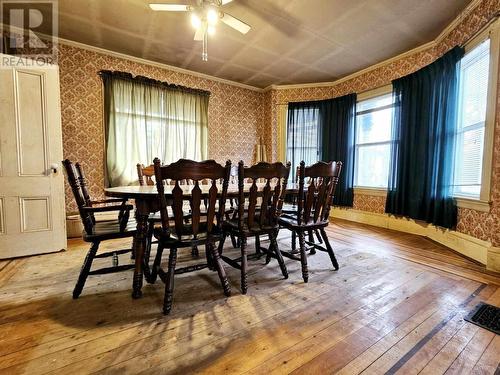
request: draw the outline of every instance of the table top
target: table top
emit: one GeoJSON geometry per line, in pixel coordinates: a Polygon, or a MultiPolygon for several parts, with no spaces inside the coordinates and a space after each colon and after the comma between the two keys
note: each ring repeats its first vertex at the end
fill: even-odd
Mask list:
{"type": "MultiPolygon", "coordinates": [[[[156,186],[142,186],[133,185],[129,186],[124,186],[108,188],[105,189],[105,195],[112,197],[125,197],[134,199],[141,198],[148,199],[157,195],[157,191],[156,186]]],[[[228,191],[228,196],[237,196],[238,192],[238,188],[237,184],[229,184],[228,191]]],[[[287,193],[293,194],[298,192],[298,184],[294,183],[289,183],[287,186],[287,193]]],[[[194,185],[179,185],[183,191],[183,195],[187,196],[191,195],[191,191],[194,185]]],[[[208,195],[211,185],[204,185],[200,184],[201,195],[208,195]]],[[[172,195],[172,190],[175,185],[165,185],[165,194],[167,197],[172,195]]],[[[248,192],[252,184],[248,183],[244,185],[244,191],[248,192]]],[[[257,183],[258,190],[262,190],[266,183],[257,183]]],[[[222,188],[222,184],[217,184],[218,190],[220,192],[222,188]]]]}

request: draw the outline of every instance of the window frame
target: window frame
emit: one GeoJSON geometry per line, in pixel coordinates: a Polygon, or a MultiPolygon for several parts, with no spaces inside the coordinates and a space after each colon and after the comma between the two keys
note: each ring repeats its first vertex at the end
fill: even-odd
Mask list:
{"type": "Polygon", "coordinates": [[[496,110],[499,64],[500,42],[500,20],[497,20],[465,45],[465,53],[467,53],[489,38],[490,40],[489,66],[487,96],[484,136],[481,184],[479,197],[475,197],[468,195],[463,195],[456,193],[453,195],[456,200],[459,207],[485,212],[489,212],[491,204],[491,183],[494,142],[494,137],[496,110]]]}
{"type": "MultiPolygon", "coordinates": [[[[385,95],[392,94],[393,91],[392,84],[388,84],[383,86],[360,93],[357,97],[357,104],[363,101],[385,95]]],[[[387,187],[383,188],[379,187],[372,187],[368,186],[356,185],[357,180],[353,188],[355,194],[378,196],[386,196],[387,192],[387,187]]],[[[375,145],[390,144],[394,142],[394,140],[390,140],[388,141],[376,142],[364,143],[361,145],[366,146],[375,145]]],[[[357,155],[358,145],[355,141],[354,150],[355,156],[357,155]]],[[[355,159],[355,176],[357,176],[357,165],[355,159]]],[[[367,111],[360,111],[368,113],[372,110],[367,111]]],[[[357,111],[356,116],[357,118],[358,113],[357,111]]],[[[394,104],[391,105],[393,108],[394,104]]],[[[387,105],[386,107],[391,107],[387,105]]],[[[357,123],[355,126],[357,127],[357,123]]]]}

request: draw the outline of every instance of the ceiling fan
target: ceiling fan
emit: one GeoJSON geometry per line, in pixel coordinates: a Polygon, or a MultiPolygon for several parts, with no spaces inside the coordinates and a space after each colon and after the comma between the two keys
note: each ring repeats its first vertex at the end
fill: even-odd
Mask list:
{"type": "Polygon", "coordinates": [[[191,22],[196,31],[194,36],[194,40],[203,42],[202,60],[207,62],[208,58],[207,46],[208,42],[208,34],[213,35],[215,32],[215,27],[219,20],[243,34],[246,34],[251,28],[248,24],[222,11],[220,7],[233,1],[234,0],[197,0],[195,6],[183,4],[173,4],[151,3],[149,5],[152,10],[157,11],[184,12],[191,12],[191,22]]]}

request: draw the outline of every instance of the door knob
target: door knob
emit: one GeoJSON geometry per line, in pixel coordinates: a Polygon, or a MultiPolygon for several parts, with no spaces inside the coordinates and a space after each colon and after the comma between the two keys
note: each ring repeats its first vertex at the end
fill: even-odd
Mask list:
{"type": "Polygon", "coordinates": [[[50,167],[53,173],[57,173],[57,171],[59,167],[60,166],[56,163],[52,163],[50,167]]]}

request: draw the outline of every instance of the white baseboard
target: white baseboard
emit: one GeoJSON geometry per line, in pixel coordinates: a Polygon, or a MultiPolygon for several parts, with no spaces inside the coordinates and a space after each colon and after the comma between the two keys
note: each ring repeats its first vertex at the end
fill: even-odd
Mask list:
{"type": "MultiPolygon", "coordinates": [[[[338,218],[375,226],[423,236],[427,237],[445,246],[485,265],[492,264],[493,257],[497,254],[500,258],[500,251],[495,253],[490,242],[481,240],[466,234],[450,230],[446,230],[424,222],[403,218],[398,218],[385,214],[375,213],[351,209],[336,208],[332,208],[330,216],[334,218],[338,218]],[[492,254],[488,253],[493,250],[492,254]]],[[[488,266],[489,269],[497,268],[488,266]]]]}

